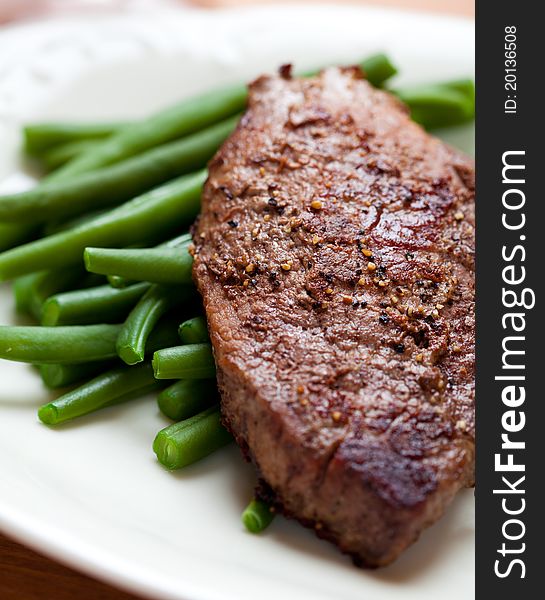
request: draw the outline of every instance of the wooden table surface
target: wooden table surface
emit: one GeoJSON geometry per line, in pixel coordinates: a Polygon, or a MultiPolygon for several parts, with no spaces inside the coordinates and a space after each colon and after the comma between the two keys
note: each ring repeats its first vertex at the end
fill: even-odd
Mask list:
{"type": "Polygon", "coordinates": [[[136,600],[136,597],[85,576],[48,559],[12,541],[4,536],[0,535],[0,600],[136,600]]]}
{"type": "MultiPolygon", "coordinates": [[[[121,591],[72,570],[26,548],[0,534],[0,600],[90,600],[137,600],[136,596],[121,591]]],[[[436,10],[461,14],[470,16],[474,16],[474,0],[372,0],[368,2],[360,0],[353,0],[352,3],[369,4],[378,4],[408,8],[436,10]]],[[[195,4],[219,7],[255,3],[260,3],[259,0],[195,0],[195,4]]]]}

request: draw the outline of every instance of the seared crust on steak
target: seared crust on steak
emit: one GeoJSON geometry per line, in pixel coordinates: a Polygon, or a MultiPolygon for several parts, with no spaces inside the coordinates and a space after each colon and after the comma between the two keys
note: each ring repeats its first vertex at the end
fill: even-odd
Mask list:
{"type": "Polygon", "coordinates": [[[387,565],[441,515],[460,487],[474,484],[474,190],[472,162],[411,122],[404,106],[387,93],[370,87],[357,69],[330,69],[311,79],[292,79],[288,76],[262,77],[251,85],[248,112],[211,162],[204,192],[202,214],[194,230],[195,253],[194,276],[203,298],[216,360],[224,421],[267,483],[279,508],[334,542],[363,565],[387,565]]]}

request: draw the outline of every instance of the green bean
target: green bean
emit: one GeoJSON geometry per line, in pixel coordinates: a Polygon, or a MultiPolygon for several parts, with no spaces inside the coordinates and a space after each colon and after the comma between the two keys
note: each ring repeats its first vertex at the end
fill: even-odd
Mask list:
{"type": "Polygon", "coordinates": [[[178,287],[170,287],[153,285],[145,293],[131,311],[124,324],[117,340],[117,354],[126,364],[131,365],[144,361],[146,345],[149,336],[159,320],[165,313],[191,295],[193,291],[192,286],[178,287]]]}
{"type": "Polygon", "coordinates": [[[0,252],[6,251],[16,246],[31,240],[37,235],[39,228],[37,225],[5,223],[0,223],[0,252]]]}
{"type": "Polygon", "coordinates": [[[52,364],[39,366],[40,374],[43,382],[49,389],[56,389],[68,386],[91,378],[112,368],[114,361],[109,360],[105,361],[100,361],[89,363],[75,364],[52,364]]]}
{"type": "Polygon", "coordinates": [[[360,65],[368,81],[374,86],[379,87],[386,81],[396,74],[397,70],[386,55],[382,53],[378,53],[371,56],[361,62],[360,65]]]}
{"type": "Polygon", "coordinates": [[[152,362],[157,379],[207,379],[215,377],[215,364],[210,344],[189,344],[186,345],[163,349],[155,352],[152,362]]]}
{"type": "Polygon", "coordinates": [[[73,229],[93,220],[107,213],[110,209],[100,209],[102,210],[92,211],[76,217],[64,219],[61,218],[52,220],[44,224],[42,232],[42,237],[45,237],[73,229]]]}
{"type": "Polygon", "coordinates": [[[68,163],[50,177],[48,181],[63,180],[119,162],[176,139],[191,135],[231,117],[244,110],[246,103],[246,86],[236,85],[185,100],[146,119],[121,130],[102,143],[98,147],[68,163]]]}
{"type": "Polygon", "coordinates": [[[106,275],[118,275],[129,279],[167,284],[187,284],[192,282],[192,267],[193,259],[186,248],[170,248],[122,249],[96,248],[89,247],[85,249],[84,256],[85,266],[89,272],[106,275]]]}
{"type": "Polygon", "coordinates": [[[119,367],[100,375],[78,388],[40,407],[38,414],[40,420],[44,423],[50,425],[56,425],[93,412],[104,407],[141,396],[152,389],[157,389],[161,386],[154,379],[151,365],[145,364],[134,368],[119,367]]]}
{"type": "Polygon", "coordinates": [[[81,283],[86,274],[79,268],[69,268],[49,271],[43,271],[25,276],[19,279],[15,282],[14,289],[17,310],[21,312],[25,312],[29,314],[39,321],[41,318],[42,307],[47,298],[54,294],[74,287],[81,283]]]}
{"type": "Polygon", "coordinates": [[[179,328],[179,335],[183,344],[193,344],[210,342],[206,319],[201,316],[184,321],[179,328]]]}
{"type": "Polygon", "coordinates": [[[252,533],[260,533],[268,527],[274,518],[275,514],[273,507],[259,499],[252,499],[242,514],[242,521],[247,530],[252,533]]]}
{"type": "Polygon", "coordinates": [[[75,364],[112,358],[116,356],[115,344],[121,328],[121,325],[86,325],[88,326],[56,327],[24,326],[0,326],[0,358],[8,360],[38,364],[51,364],[58,363],[75,364]]]}
{"type": "Polygon", "coordinates": [[[54,295],[50,297],[43,303],[41,313],[41,325],[46,326],[73,325],[81,325],[97,323],[118,323],[124,320],[127,315],[150,288],[150,284],[140,283],[121,290],[115,289],[108,285],[101,286],[80,290],[76,290],[54,295]]]}
{"type": "Polygon", "coordinates": [[[73,229],[58,233],[0,254],[0,281],[20,276],[33,271],[58,267],[80,263],[84,248],[94,245],[111,245],[127,246],[140,240],[143,236],[166,235],[190,223],[198,213],[202,186],[206,177],[205,170],[179,178],[128,202],[123,205],[73,229]]]}
{"type": "Polygon", "coordinates": [[[158,406],[162,413],[169,418],[175,421],[180,421],[191,417],[212,405],[218,403],[218,392],[215,380],[182,380],[175,383],[161,392],[158,397],[158,406]]]}
{"type": "Polygon", "coordinates": [[[24,151],[31,156],[39,155],[53,147],[80,141],[95,140],[104,139],[121,130],[127,123],[116,122],[114,123],[42,123],[28,124],[23,128],[24,142],[24,151]]]}
{"type": "MultiPolygon", "coordinates": [[[[190,244],[192,238],[188,232],[170,240],[161,243],[158,247],[163,247],[172,248],[179,247],[190,244]]],[[[108,275],[107,278],[108,282],[112,287],[117,288],[124,288],[135,282],[119,275],[108,275]]]]}
{"type": "Polygon", "coordinates": [[[48,182],[24,192],[0,197],[0,220],[16,222],[41,222],[61,217],[69,217],[123,202],[170,179],[203,167],[235,126],[237,119],[232,118],[186,138],[152,150],[123,162],[100,170],[99,172],[87,173],[70,180],[53,183],[48,182]]]}
{"type": "Polygon", "coordinates": [[[84,139],[67,143],[51,148],[39,157],[40,164],[49,172],[59,168],[71,160],[92,149],[97,147],[98,141],[94,140],[88,140],[84,139]]]}
{"type": "MultiPolygon", "coordinates": [[[[116,359],[115,344],[120,327],[108,325],[48,328],[44,327],[0,327],[0,358],[5,358],[38,364],[46,385],[53,387],[60,387],[73,383],[104,370],[104,365],[112,363],[116,359]],[[60,350],[55,346],[67,343],[70,347],[60,350]],[[48,348],[53,348],[54,353],[48,357],[48,348]],[[24,348],[17,347],[24,342],[24,348]],[[12,352],[15,346],[17,354],[12,352]]],[[[147,346],[148,354],[152,355],[155,351],[171,346],[177,341],[176,320],[166,316],[151,333],[147,346]]]]}
{"type": "Polygon", "coordinates": [[[407,104],[411,112],[411,118],[428,129],[433,129],[461,124],[471,121],[475,115],[475,107],[474,86],[472,80],[454,80],[456,81],[434,84],[423,84],[403,87],[393,90],[394,94],[407,104]]]}
{"type": "MultiPolygon", "coordinates": [[[[192,237],[190,233],[185,233],[173,238],[162,242],[155,247],[155,249],[159,249],[188,248],[192,241],[192,237]]],[[[113,287],[125,287],[132,281],[126,278],[116,275],[107,274],[107,279],[113,287]]],[[[144,249],[146,250],[150,249],[143,246],[131,247],[125,250],[144,249]]],[[[126,255],[127,259],[133,260],[134,255],[129,252],[126,255]]],[[[98,255],[103,248],[93,249],[98,251],[98,255]]],[[[118,256],[117,251],[119,250],[115,249],[116,256],[118,256]]]]}
{"type": "Polygon", "coordinates": [[[468,78],[457,79],[449,80],[435,84],[444,88],[451,89],[457,91],[462,94],[467,98],[475,100],[475,85],[473,80],[468,78]]]}
{"type": "Polygon", "coordinates": [[[160,463],[170,470],[177,469],[190,465],[205,457],[231,441],[232,437],[221,424],[220,410],[214,406],[186,420],[176,423],[165,428],[158,433],[153,444],[153,449],[160,463]]]}

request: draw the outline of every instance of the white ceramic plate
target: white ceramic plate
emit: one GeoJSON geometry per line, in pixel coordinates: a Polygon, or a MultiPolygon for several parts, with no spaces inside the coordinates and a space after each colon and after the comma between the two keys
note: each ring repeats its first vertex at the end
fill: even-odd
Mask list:
{"type": "MultiPolygon", "coordinates": [[[[151,397],[109,410],[54,431],[37,423],[36,408],[49,398],[31,368],[0,361],[0,527],[23,542],[92,575],[155,598],[194,600],[296,599],[301,600],[392,600],[468,598],[473,597],[474,563],[473,492],[468,490],[458,497],[446,515],[391,567],[376,571],[358,570],[330,545],[298,525],[278,517],[264,536],[253,536],[244,532],[239,515],[251,495],[255,476],[234,446],[178,474],[167,473],[156,463],[150,446],[156,432],[166,424],[151,397]]],[[[287,61],[304,68],[334,62],[352,62],[376,50],[386,50],[403,71],[399,81],[437,79],[473,74],[473,22],[393,11],[334,7],[274,8],[210,13],[199,12],[108,14],[86,14],[84,18],[40,22],[5,29],[0,34],[0,173],[3,190],[27,185],[17,157],[19,123],[35,119],[114,119],[142,116],[179,98],[227,81],[245,80],[287,61]]],[[[0,286],[0,323],[15,322],[9,288],[0,286]]],[[[473,140],[471,127],[453,133],[454,142],[471,151],[473,140]]]]}

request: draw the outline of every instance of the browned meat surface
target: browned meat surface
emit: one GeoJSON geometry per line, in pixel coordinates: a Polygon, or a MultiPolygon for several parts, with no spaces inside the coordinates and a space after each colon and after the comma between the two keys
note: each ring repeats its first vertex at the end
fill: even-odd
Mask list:
{"type": "Polygon", "coordinates": [[[328,69],[316,78],[262,77],[251,85],[248,112],[212,161],[200,218],[194,230],[195,252],[194,276],[204,299],[217,366],[224,420],[270,490],[278,507],[336,544],[361,564],[375,567],[389,563],[443,513],[458,489],[474,482],[474,195],[472,162],[410,122],[404,107],[391,96],[368,85],[356,69],[328,69]]]}

